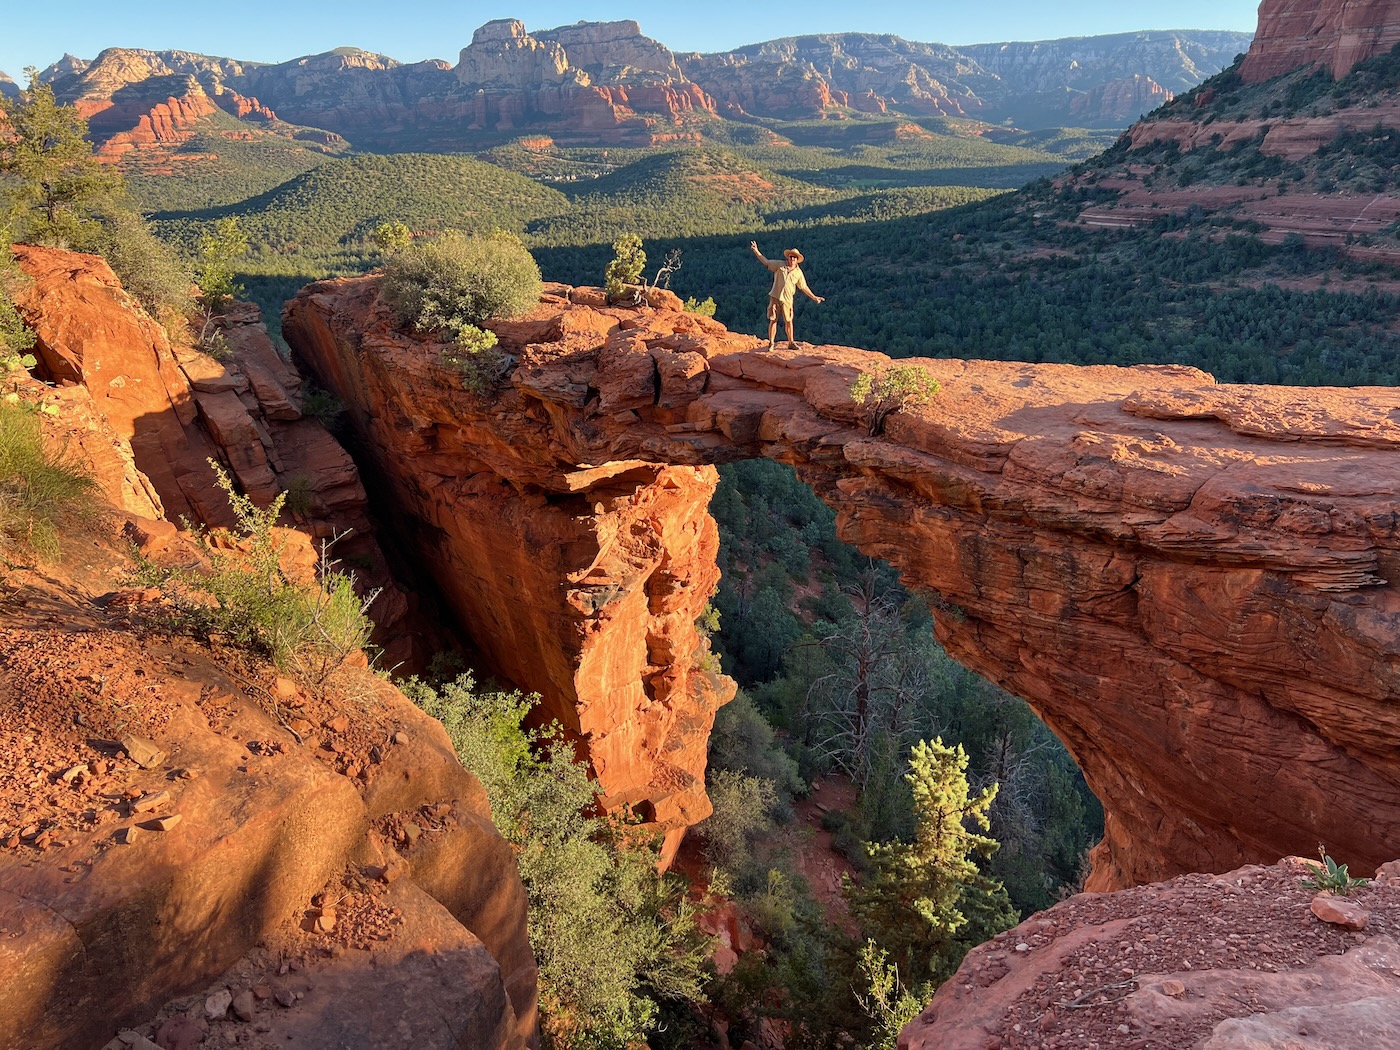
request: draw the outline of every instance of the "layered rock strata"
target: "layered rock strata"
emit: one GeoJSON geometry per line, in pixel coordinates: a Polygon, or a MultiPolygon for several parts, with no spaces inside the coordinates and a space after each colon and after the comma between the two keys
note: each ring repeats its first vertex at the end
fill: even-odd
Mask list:
{"type": "MultiPolygon", "coordinates": [[[[842,537],[899,568],[908,584],[943,596],[936,633],[953,656],[1028,700],[1073,752],[1108,814],[1090,885],[1101,890],[1315,850],[1318,840],[1359,865],[1380,863],[1400,828],[1400,722],[1393,699],[1400,687],[1400,534],[1392,496],[1400,485],[1400,394],[1388,389],[1318,390],[1217,385],[1207,374],[1184,367],[1109,368],[931,360],[914,362],[943,385],[932,406],[894,415],[878,437],[848,393],[856,374],[890,364],[881,354],[834,346],[761,354],[758,342],[676,309],[609,309],[596,291],[553,286],[529,319],[492,325],[520,362],[507,386],[487,401],[469,397],[439,360],[440,346],[397,330],[371,277],[311,285],[288,308],[284,329],[299,354],[346,402],[371,441],[445,579],[466,564],[489,592],[459,610],[486,650],[526,672],[518,679],[581,731],[598,696],[587,668],[618,652],[653,676],[616,710],[630,739],[679,738],[646,731],[659,718],[692,726],[697,782],[714,694],[687,695],[696,677],[684,664],[669,669],[687,687],[662,694],[654,685],[690,643],[682,622],[704,603],[667,604],[680,593],[708,590],[709,574],[691,583],[707,547],[703,513],[675,522],[690,563],[668,556],[664,523],[619,512],[673,498],[682,468],[703,485],[708,464],[760,455],[790,463],[837,512],[842,537]],[[481,500],[500,500],[491,531],[456,524],[480,518],[481,500]],[[522,660],[508,654],[539,645],[545,631],[555,652],[522,660]],[[659,594],[647,565],[669,566],[659,594]],[[676,634],[659,633],[656,614],[669,615],[676,634]]],[[[670,800],[675,789],[659,756],[639,749],[629,770],[599,770],[608,792],[670,800]]]]}
{"type": "Polygon", "coordinates": [[[303,379],[277,353],[254,305],[237,303],[217,324],[230,352],[220,360],[170,336],[123,291],[108,265],[98,257],[17,244],[15,262],[30,280],[15,298],[24,320],[35,331],[39,376],[72,393],[68,399],[91,425],[80,428],[100,479],[120,508],[144,517],[226,526],[235,524],[228,498],[219,486],[211,461],[221,465],[241,490],[261,506],[287,492],[286,518],[320,541],[340,537],[333,555],[353,562],[363,586],[380,590],[372,610],[391,663],[419,657],[405,628],[409,598],[394,585],[368,515],[368,499],[352,458],[319,421],[303,413],[303,379]]]}
{"type": "Polygon", "coordinates": [[[41,75],[89,118],[103,154],[128,162],[192,162],[189,153],[169,157],[170,145],[197,132],[236,137],[284,134],[325,152],[340,150],[348,137],[360,148],[453,150],[490,144],[524,134],[550,134],[566,145],[643,145],[698,139],[718,115],[842,119],[850,112],[930,117],[971,116],[1035,127],[1075,122],[1118,126],[1152,104],[1223,68],[1248,42],[1247,34],[1156,32],[1020,44],[988,44],[959,49],[875,34],[830,34],[781,39],[715,55],[678,54],[643,34],[635,21],[589,22],[532,32],[514,18],[481,25],[454,65],[439,59],[408,63],[352,47],[268,65],[178,51],[108,48],[91,62],[66,57],[41,75]],[[208,121],[214,106],[244,122],[243,130],[208,121]]]}
{"type": "MultiPolygon", "coordinates": [[[[544,709],[584,742],[609,810],[623,809],[666,835],[662,856],[669,862],[685,828],[710,814],[703,780],[708,736],[717,708],[733,696],[734,684],[709,670],[708,643],[695,625],[717,583],[718,533],[707,507],[718,477],[710,465],[671,465],[646,457],[561,460],[550,452],[538,419],[529,422],[467,392],[429,344],[400,338],[373,281],[328,286],[289,305],[286,323],[301,361],[343,399],[395,507],[400,525],[495,672],[542,697],[544,709]]],[[[499,329],[511,345],[548,336],[586,355],[628,316],[626,311],[562,310],[499,329]]],[[[680,315],[697,333],[703,320],[680,315]]]]}
{"type": "Polygon", "coordinates": [[[1357,63],[1390,50],[1400,39],[1400,5],[1393,0],[1324,0],[1320,3],[1303,0],[1263,0],[1259,8],[1259,22],[1255,37],[1239,70],[1244,81],[1255,84],[1306,65],[1327,69],[1335,79],[1346,75],[1357,63]]]}

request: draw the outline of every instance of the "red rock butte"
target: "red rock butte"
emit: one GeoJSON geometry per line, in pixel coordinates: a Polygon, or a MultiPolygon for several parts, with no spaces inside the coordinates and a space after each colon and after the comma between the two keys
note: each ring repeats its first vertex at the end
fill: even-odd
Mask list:
{"type": "Polygon", "coordinates": [[[1359,62],[1388,51],[1400,41],[1400,1],[1386,0],[1262,0],[1256,34],[1240,68],[1242,79],[1255,84],[1308,65],[1327,69],[1335,79],[1343,77],[1359,62]]]}
{"type": "Polygon", "coordinates": [[[881,354],[830,345],[771,353],[661,294],[641,308],[606,307],[600,291],[550,285],[531,316],[491,325],[519,366],[490,400],[470,395],[440,359],[441,345],[398,330],[371,276],[310,285],[287,308],[283,328],[296,353],[346,404],[396,502],[394,512],[496,670],[531,691],[585,742],[606,797],[666,829],[670,846],[709,809],[703,788],[705,742],[715,710],[733,687],[705,669],[704,642],[692,625],[715,583],[715,526],[706,509],[719,462],[760,455],[790,464],[837,512],[842,537],[899,568],[907,585],[941,595],[936,633],[951,655],[1029,701],[1074,754],[1107,814],[1089,887],[1103,890],[1316,851],[1319,840],[1360,869],[1386,861],[1400,828],[1400,589],[1400,512],[1400,391],[1226,386],[1185,366],[1091,367],[915,359],[943,388],[930,406],[893,414],[877,437],[848,393],[856,374],[890,364],[881,354]]]}

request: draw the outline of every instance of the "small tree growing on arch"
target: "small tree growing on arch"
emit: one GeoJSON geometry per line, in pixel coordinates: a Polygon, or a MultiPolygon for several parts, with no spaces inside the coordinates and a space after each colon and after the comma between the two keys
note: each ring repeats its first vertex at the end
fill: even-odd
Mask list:
{"type": "Polygon", "coordinates": [[[605,291],[609,300],[621,299],[628,291],[628,286],[640,284],[646,263],[646,255],[643,249],[641,238],[635,234],[627,233],[619,237],[612,245],[615,255],[605,270],[605,291]]]}
{"type": "Polygon", "coordinates": [[[853,400],[869,413],[867,426],[870,435],[876,436],[883,432],[887,417],[893,412],[928,404],[941,390],[940,384],[921,367],[914,365],[887,365],[873,372],[862,371],[852,385],[850,393],[853,400]]]}

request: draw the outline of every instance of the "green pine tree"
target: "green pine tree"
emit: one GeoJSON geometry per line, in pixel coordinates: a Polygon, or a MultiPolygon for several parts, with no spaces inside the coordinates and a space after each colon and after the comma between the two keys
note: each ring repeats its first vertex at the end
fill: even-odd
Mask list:
{"type": "Polygon", "coordinates": [[[10,227],[17,240],[91,250],[101,229],[93,216],[122,191],[122,180],[115,168],[97,161],[87,138],[87,122],[72,105],[59,105],[51,86],[36,82],[31,72],[30,86],[12,99],[0,98],[0,113],[11,134],[0,136],[0,175],[9,176],[4,185],[10,227]]]}
{"type": "Polygon", "coordinates": [[[875,941],[911,988],[927,981],[939,982],[951,975],[969,949],[1019,920],[1001,883],[982,874],[975,857],[989,857],[998,847],[996,840],[968,829],[968,821],[984,831],[989,827],[988,811],[997,793],[996,784],[971,797],[966,775],[968,759],[961,745],[949,749],[940,739],[915,745],[911,757],[911,772],[905,776],[913,791],[916,825],[914,841],[867,845],[872,871],[860,885],[847,885],[852,911],[864,934],[875,941]]]}

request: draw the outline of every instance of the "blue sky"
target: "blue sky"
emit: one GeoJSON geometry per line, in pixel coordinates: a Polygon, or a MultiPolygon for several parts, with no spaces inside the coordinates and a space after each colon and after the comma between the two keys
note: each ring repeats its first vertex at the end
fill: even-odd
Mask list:
{"type": "Polygon", "coordinates": [[[1125,4],[1120,0],[1077,0],[1069,5],[1039,0],[974,0],[970,3],[815,0],[782,4],[729,0],[672,0],[664,3],[605,0],[564,3],[547,0],[506,0],[500,4],[343,0],[334,4],[313,0],[240,0],[231,4],[191,3],[187,0],[48,0],[44,2],[11,1],[0,22],[0,69],[19,81],[25,65],[43,67],[67,53],[90,59],[107,46],[186,50],[252,61],[282,61],[343,46],[355,46],[406,61],[439,58],[454,62],[476,27],[494,18],[519,18],[531,29],[546,29],[583,20],[636,19],[645,33],[677,51],[716,51],[792,34],[849,31],[892,33],[912,40],[953,44],[1047,39],[1151,29],[1215,29],[1253,32],[1257,19],[1257,0],[1180,0],[1170,5],[1125,4]]]}

